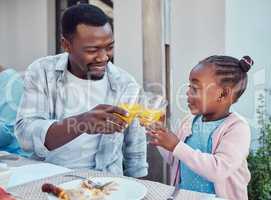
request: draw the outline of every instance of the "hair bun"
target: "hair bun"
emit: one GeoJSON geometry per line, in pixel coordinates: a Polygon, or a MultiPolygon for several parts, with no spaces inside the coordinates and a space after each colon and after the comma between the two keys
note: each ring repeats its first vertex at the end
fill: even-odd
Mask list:
{"type": "Polygon", "coordinates": [[[243,56],[239,61],[239,66],[244,73],[245,71],[245,73],[249,71],[251,67],[254,63],[254,61],[248,56],[243,56]]]}

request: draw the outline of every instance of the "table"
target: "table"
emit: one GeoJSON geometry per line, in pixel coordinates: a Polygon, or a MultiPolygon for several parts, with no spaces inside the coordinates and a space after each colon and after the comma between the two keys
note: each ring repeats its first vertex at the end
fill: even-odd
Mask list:
{"type": "MultiPolygon", "coordinates": [[[[65,174],[70,174],[82,176],[87,177],[104,177],[102,176],[116,177],[108,173],[102,172],[86,169],[81,169],[79,170],[75,170],[65,173],[37,180],[13,187],[9,188],[8,191],[17,196],[22,198],[24,200],[47,200],[47,194],[41,192],[41,188],[42,184],[46,182],[56,184],[56,185],[76,179],[72,177],[64,177],[65,174]]],[[[174,190],[174,187],[163,184],[156,182],[145,180],[140,180],[122,176],[124,178],[131,179],[139,182],[145,185],[148,191],[148,192],[144,200],[166,200],[174,190]]],[[[213,200],[217,198],[209,198],[210,196],[206,194],[195,192],[184,190],[180,190],[176,200],[195,200],[206,199],[204,200],[211,199],[213,200]]],[[[22,158],[18,159],[20,160],[14,161],[9,161],[9,166],[20,166],[29,164],[40,163],[36,161],[22,158]]]]}

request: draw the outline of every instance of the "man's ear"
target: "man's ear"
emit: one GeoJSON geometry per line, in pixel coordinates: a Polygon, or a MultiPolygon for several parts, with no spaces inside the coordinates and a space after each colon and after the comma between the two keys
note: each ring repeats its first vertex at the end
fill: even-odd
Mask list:
{"type": "Polygon", "coordinates": [[[71,45],[70,41],[65,38],[62,36],[61,39],[61,45],[64,51],[70,53],[71,51],[71,45]]]}

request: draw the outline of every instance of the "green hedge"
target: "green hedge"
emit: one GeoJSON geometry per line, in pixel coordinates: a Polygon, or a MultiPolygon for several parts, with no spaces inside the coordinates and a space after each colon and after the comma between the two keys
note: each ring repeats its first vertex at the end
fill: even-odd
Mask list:
{"type": "Polygon", "coordinates": [[[258,122],[260,126],[260,136],[258,140],[259,146],[255,151],[251,151],[248,158],[248,163],[251,174],[251,180],[248,187],[249,200],[271,200],[271,120],[270,116],[266,113],[265,99],[262,94],[259,98],[260,102],[260,106],[258,108],[258,122]]]}

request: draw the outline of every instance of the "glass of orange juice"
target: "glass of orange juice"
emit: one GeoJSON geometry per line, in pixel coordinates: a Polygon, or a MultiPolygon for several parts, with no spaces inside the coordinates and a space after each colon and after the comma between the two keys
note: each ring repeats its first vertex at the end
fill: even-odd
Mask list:
{"type": "Polygon", "coordinates": [[[123,116],[116,114],[117,115],[124,120],[129,124],[133,123],[132,122],[138,115],[142,110],[142,106],[139,103],[141,96],[142,92],[141,88],[140,90],[136,90],[132,89],[128,91],[127,91],[121,95],[117,103],[115,104],[119,107],[127,111],[129,115],[127,116],[123,116]]]}
{"type": "Polygon", "coordinates": [[[139,114],[138,115],[139,120],[142,125],[147,126],[151,124],[161,120],[161,118],[164,118],[166,111],[166,110],[168,103],[166,99],[161,95],[150,92],[145,92],[144,94],[144,98],[142,98],[140,102],[141,108],[141,110],[139,114]]]}
{"type": "Polygon", "coordinates": [[[127,116],[119,116],[129,124],[131,124],[131,123],[136,116],[137,118],[137,115],[141,112],[142,108],[142,106],[140,104],[136,103],[133,104],[129,103],[122,103],[118,105],[120,107],[127,111],[130,114],[126,117],[127,116]]]}

